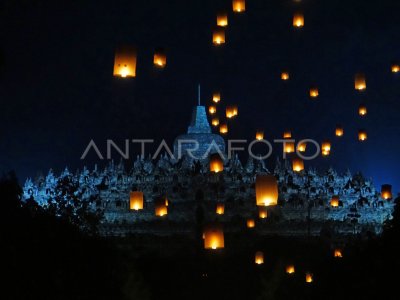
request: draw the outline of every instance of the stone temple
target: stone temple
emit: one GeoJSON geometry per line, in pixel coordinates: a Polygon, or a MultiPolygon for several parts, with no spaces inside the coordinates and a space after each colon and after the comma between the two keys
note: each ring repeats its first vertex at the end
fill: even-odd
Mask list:
{"type": "Polygon", "coordinates": [[[208,152],[214,153],[216,144],[223,153],[225,149],[225,141],[220,135],[212,134],[204,106],[198,106],[194,108],[190,125],[186,134],[177,137],[174,144],[174,158],[164,155],[155,161],[150,158],[137,157],[131,169],[127,169],[122,160],[117,165],[111,160],[103,170],[96,166],[91,171],[84,166],[83,170],[72,173],[66,168],[61,174],[55,175],[51,169],[46,176],[26,180],[23,190],[24,199],[33,199],[44,207],[48,207],[55,197],[69,199],[61,185],[67,182],[74,186],[74,196],[94,210],[101,212],[103,216],[100,227],[101,234],[108,236],[127,236],[133,234],[148,234],[165,235],[194,233],[197,223],[218,221],[224,224],[224,231],[231,232],[246,230],[246,220],[255,219],[256,226],[252,229],[263,235],[278,235],[293,236],[318,235],[322,232],[344,235],[362,233],[381,234],[385,220],[391,219],[394,206],[393,200],[383,200],[371,181],[358,174],[338,174],[333,168],[321,173],[313,168],[294,173],[287,160],[283,161],[277,159],[274,170],[268,170],[264,161],[250,157],[244,163],[236,155],[224,161],[224,171],[217,173],[210,173],[208,157],[196,160],[187,156],[187,149],[193,149],[193,145],[183,144],[179,151],[179,140],[197,141],[199,146],[194,155],[201,157],[208,152]],[[279,194],[278,205],[268,208],[268,218],[260,218],[255,199],[255,176],[260,173],[274,174],[278,180],[279,194]],[[136,211],[129,208],[130,191],[143,191],[144,197],[143,209],[136,211]],[[155,203],[161,199],[168,199],[168,213],[161,217],[155,215],[155,203]],[[336,208],[329,203],[333,195],[338,195],[340,200],[336,208]],[[218,203],[224,203],[224,213],[220,215],[215,212],[218,203]],[[180,150],[182,154],[182,159],[175,159],[180,150]]]}

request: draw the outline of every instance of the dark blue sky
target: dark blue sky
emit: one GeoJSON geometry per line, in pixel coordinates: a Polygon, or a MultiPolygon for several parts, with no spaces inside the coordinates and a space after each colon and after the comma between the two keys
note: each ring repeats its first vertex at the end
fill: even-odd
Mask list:
{"type": "Polygon", "coordinates": [[[143,1],[86,1],[6,0],[1,4],[0,85],[1,116],[0,121],[0,171],[15,170],[23,182],[28,175],[33,177],[41,170],[45,175],[51,166],[58,172],[68,165],[72,171],[97,162],[93,156],[83,163],[79,158],[91,138],[105,149],[105,140],[111,138],[122,143],[125,139],[150,138],[172,142],[175,136],[186,131],[192,107],[196,102],[196,86],[200,81],[203,92],[203,103],[209,103],[213,89],[221,89],[223,105],[236,102],[239,106],[239,115],[230,129],[230,138],[253,138],[257,128],[264,128],[266,139],[280,137],[284,129],[291,128],[296,138],[330,139],[333,143],[331,156],[311,163],[323,170],[331,165],[341,171],[350,168],[352,172],[361,171],[368,177],[372,177],[377,187],[384,183],[394,184],[396,192],[400,189],[399,150],[400,76],[390,73],[390,62],[400,58],[400,2],[393,0],[314,1],[247,0],[247,12],[241,15],[233,15],[230,0],[176,1],[155,0],[143,1]],[[119,80],[112,77],[114,50],[120,43],[136,45],[138,52],[137,79],[119,80]],[[212,45],[211,38],[217,11],[229,12],[229,24],[226,34],[227,45],[217,48],[212,45]],[[166,49],[168,57],[167,68],[161,71],[152,67],[153,50],[160,46],[166,49]],[[365,72],[367,79],[367,91],[361,95],[353,90],[355,72],[365,72]],[[300,30],[292,29],[292,15],[297,10],[304,11],[305,27],[300,30]],[[312,85],[319,85],[320,97],[314,101],[308,98],[307,90],[312,85]],[[362,120],[357,114],[357,107],[362,101],[368,105],[368,116],[362,120]],[[368,130],[368,141],[362,144],[356,140],[359,127],[368,130]],[[344,124],[345,136],[339,140],[333,136],[336,123],[344,124]],[[278,77],[283,69],[290,70],[291,80],[283,83],[278,77]]]}

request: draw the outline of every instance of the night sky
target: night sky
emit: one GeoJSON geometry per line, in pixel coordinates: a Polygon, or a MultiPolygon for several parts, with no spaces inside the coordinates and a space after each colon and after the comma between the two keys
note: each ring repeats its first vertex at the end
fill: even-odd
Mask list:
{"type": "MultiPolygon", "coordinates": [[[[306,163],[325,171],[330,165],[341,172],[349,168],[352,172],[361,171],[368,177],[372,177],[377,188],[384,183],[394,184],[394,192],[400,191],[399,154],[400,73],[392,74],[389,69],[392,61],[400,60],[400,2],[396,0],[370,1],[366,0],[334,1],[247,0],[245,14],[233,14],[230,0],[177,1],[153,0],[143,1],[3,0],[0,6],[0,102],[0,173],[14,169],[23,184],[26,177],[34,177],[40,172],[46,174],[51,167],[58,173],[67,166],[73,171],[86,165],[91,168],[97,162],[102,168],[106,163],[93,155],[83,162],[80,157],[91,138],[104,152],[106,139],[112,139],[122,146],[125,139],[151,138],[159,141],[164,138],[171,144],[176,135],[186,132],[192,109],[197,100],[197,83],[202,85],[202,104],[210,104],[212,91],[220,90],[222,94],[221,108],[229,104],[239,104],[239,117],[231,124],[228,138],[253,139],[257,128],[264,128],[266,139],[280,138],[285,129],[291,129],[295,138],[331,139],[332,143],[331,156],[306,163]],[[124,80],[112,77],[115,47],[122,44],[132,44],[138,48],[137,78],[124,80]],[[220,11],[229,12],[225,46],[215,47],[212,43],[212,30],[216,24],[216,14],[220,11]],[[153,67],[152,56],[158,46],[167,50],[167,66],[163,71],[153,67]],[[364,72],[367,79],[367,90],[361,94],[354,90],[354,74],[364,72]],[[292,27],[293,13],[298,10],[305,14],[305,27],[299,30],[292,27]],[[319,86],[320,98],[311,101],[307,91],[313,84],[319,86]],[[358,117],[357,108],[362,101],[368,106],[368,115],[364,118],[358,117]],[[345,134],[340,140],[333,135],[336,123],[344,125],[345,134]],[[361,127],[368,131],[368,140],[361,144],[357,139],[357,132],[361,127]],[[288,82],[280,81],[280,71],[289,70],[291,78],[288,82]]],[[[131,154],[137,154],[139,147],[132,147],[131,154]]]]}

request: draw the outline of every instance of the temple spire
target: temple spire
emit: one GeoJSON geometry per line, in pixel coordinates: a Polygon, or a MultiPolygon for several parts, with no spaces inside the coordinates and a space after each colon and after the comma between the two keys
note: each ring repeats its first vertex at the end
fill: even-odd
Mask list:
{"type": "Polygon", "coordinates": [[[200,104],[201,94],[201,88],[199,83],[198,86],[198,106],[202,105],[200,104]]]}

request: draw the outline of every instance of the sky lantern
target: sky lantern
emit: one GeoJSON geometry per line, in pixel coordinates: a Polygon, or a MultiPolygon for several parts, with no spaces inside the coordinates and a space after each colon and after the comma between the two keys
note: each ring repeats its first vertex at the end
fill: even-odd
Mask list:
{"type": "Polygon", "coordinates": [[[159,48],[155,51],[153,62],[156,67],[163,68],[166,66],[167,60],[166,54],[164,50],[165,49],[159,48]]]}
{"type": "Polygon", "coordinates": [[[295,273],[295,269],[294,265],[288,265],[286,268],[286,273],[289,274],[293,274],[295,273]]]}
{"type": "Polygon", "coordinates": [[[236,116],[238,115],[238,107],[235,103],[235,105],[232,105],[232,107],[233,115],[236,116]]]}
{"type": "Polygon", "coordinates": [[[292,167],[293,171],[298,172],[303,171],[304,169],[304,161],[300,158],[297,157],[292,159],[292,167]]]}
{"type": "Polygon", "coordinates": [[[213,119],[212,117],[212,122],[211,122],[214,127],[215,125],[215,127],[219,125],[219,118],[218,117],[214,117],[213,119]]]}
{"type": "Polygon", "coordinates": [[[245,0],[233,0],[232,3],[233,11],[237,13],[239,13],[244,12],[246,8],[245,7],[245,0]]]}
{"type": "Polygon", "coordinates": [[[362,73],[357,73],[355,76],[355,89],[359,91],[362,91],[366,89],[366,79],[364,74],[362,73]]]}
{"type": "Polygon", "coordinates": [[[234,111],[234,107],[232,106],[227,106],[226,109],[226,117],[229,119],[234,117],[235,115],[234,111]]]}
{"type": "Polygon", "coordinates": [[[338,137],[342,137],[344,133],[344,130],[342,126],[338,125],[337,124],[335,131],[335,135],[338,137]]]}
{"type": "Polygon", "coordinates": [[[131,191],[130,194],[130,206],[129,204],[130,210],[139,210],[143,209],[144,198],[143,193],[144,192],[138,191],[131,191]]]}
{"type": "Polygon", "coordinates": [[[225,33],[224,29],[220,28],[218,28],[213,31],[213,44],[216,45],[220,45],[225,43],[225,33]]]}
{"type": "Polygon", "coordinates": [[[321,147],[323,157],[324,156],[328,156],[330,153],[331,149],[331,145],[330,141],[325,140],[327,141],[322,142],[321,147]]]}
{"type": "Polygon", "coordinates": [[[358,137],[359,141],[363,141],[367,140],[367,132],[365,130],[361,129],[358,132],[358,137]]]}
{"type": "Polygon", "coordinates": [[[217,16],[217,26],[224,27],[228,26],[228,17],[227,13],[219,13],[217,16]]]}
{"type": "Polygon", "coordinates": [[[168,206],[166,199],[161,199],[163,200],[156,201],[155,204],[155,216],[159,216],[160,217],[164,216],[168,214],[168,210],[167,206],[168,206]]]}
{"type": "Polygon", "coordinates": [[[224,203],[217,203],[216,209],[216,213],[220,215],[223,215],[224,213],[225,207],[224,203]]]}
{"type": "Polygon", "coordinates": [[[343,258],[342,250],[337,248],[337,249],[334,250],[334,257],[337,258],[343,258]]]}
{"type": "Polygon", "coordinates": [[[263,140],[264,138],[264,132],[260,130],[259,129],[256,133],[256,140],[263,140]]]}
{"type": "Polygon", "coordinates": [[[224,234],[223,230],[221,226],[217,224],[211,224],[207,226],[206,226],[203,233],[204,243],[204,248],[207,249],[211,249],[213,250],[220,249],[224,248],[224,234]]]}
{"type": "Polygon", "coordinates": [[[259,213],[259,217],[260,219],[264,219],[268,217],[268,212],[266,207],[264,206],[260,206],[258,207],[259,213]]]}
{"type": "Polygon", "coordinates": [[[131,77],[136,77],[136,73],[137,53],[135,47],[131,46],[121,46],[116,49],[113,75],[116,77],[120,77],[124,78],[131,77]]]}
{"type": "Polygon", "coordinates": [[[220,124],[219,130],[221,134],[227,134],[228,132],[228,126],[225,122],[224,124],[220,124]]]}
{"type": "Polygon", "coordinates": [[[297,28],[302,28],[304,25],[304,15],[302,13],[298,12],[294,14],[293,19],[293,26],[297,28]]]}
{"type": "Polygon", "coordinates": [[[291,138],[292,136],[292,135],[291,131],[288,130],[283,133],[283,138],[291,138]]]}
{"type": "Polygon", "coordinates": [[[213,94],[212,101],[215,103],[219,103],[221,99],[221,97],[220,92],[214,92],[213,94]]]}
{"type": "Polygon", "coordinates": [[[246,224],[247,228],[253,228],[255,227],[255,223],[254,219],[247,219],[246,224]]]}
{"type": "Polygon", "coordinates": [[[367,107],[363,104],[361,104],[358,109],[358,112],[360,116],[365,116],[367,113],[367,107]]]}
{"type": "Polygon", "coordinates": [[[391,65],[391,71],[392,73],[396,73],[400,72],[400,65],[396,63],[395,63],[391,65]]]}
{"type": "Polygon", "coordinates": [[[282,72],[281,75],[281,80],[285,80],[283,81],[289,80],[290,76],[289,78],[289,73],[287,72],[282,72]]]}
{"type": "Polygon", "coordinates": [[[286,153],[294,153],[295,151],[295,143],[293,142],[285,141],[285,143],[283,145],[283,151],[286,153]]]}
{"type": "Polygon", "coordinates": [[[339,207],[339,197],[338,195],[334,195],[334,197],[333,195],[330,201],[330,206],[334,208],[339,207]]]}
{"type": "Polygon", "coordinates": [[[317,87],[311,87],[309,91],[309,96],[312,98],[317,98],[319,95],[319,91],[317,87]]]}
{"type": "Polygon", "coordinates": [[[278,186],[277,179],[272,175],[262,174],[258,174],[256,177],[255,190],[256,188],[256,200],[257,206],[270,206],[277,205],[278,199],[278,186]]]}
{"type": "Polygon", "coordinates": [[[209,107],[209,113],[212,115],[216,113],[217,111],[216,106],[212,105],[210,106],[209,107]]]}
{"type": "Polygon", "coordinates": [[[214,153],[210,155],[210,164],[209,162],[210,168],[210,172],[216,173],[221,172],[223,171],[224,167],[223,161],[221,157],[218,153],[214,153]]]}
{"type": "Polygon", "coordinates": [[[381,186],[381,197],[386,200],[388,200],[392,198],[392,185],[388,184],[385,184],[381,186]]]}
{"type": "Polygon", "coordinates": [[[306,272],[306,277],[305,279],[306,283],[312,283],[313,281],[313,274],[312,274],[308,272],[307,274],[306,272]]]}
{"type": "Polygon", "coordinates": [[[307,143],[305,142],[301,142],[303,143],[298,143],[297,146],[297,151],[300,152],[305,152],[306,150],[307,143]]]}
{"type": "Polygon", "coordinates": [[[261,251],[257,251],[255,254],[255,263],[259,265],[263,264],[264,262],[264,253],[261,251]]]}

